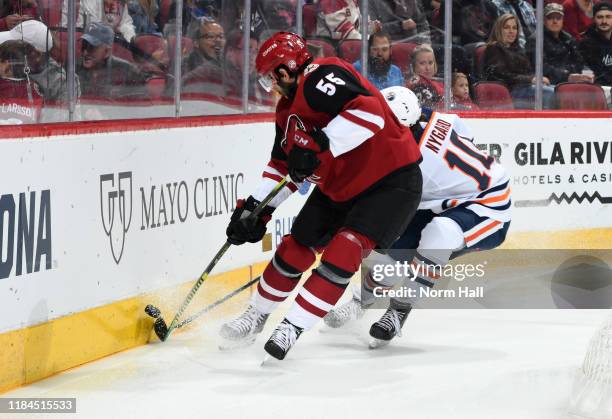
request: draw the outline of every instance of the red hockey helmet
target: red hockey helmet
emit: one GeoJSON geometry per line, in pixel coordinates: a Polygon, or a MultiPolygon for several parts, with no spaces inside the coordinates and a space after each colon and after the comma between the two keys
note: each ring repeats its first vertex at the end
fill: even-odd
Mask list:
{"type": "MultiPolygon", "coordinates": [[[[289,72],[296,72],[308,61],[313,58],[308,50],[306,42],[302,37],[290,32],[278,32],[263,43],[259,50],[256,60],[256,68],[258,73],[266,78],[272,73],[275,73],[279,66],[284,66],[289,72]]],[[[266,90],[270,90],[272,86],[267,86],[264,79],[262,85],[266,90]]]]}

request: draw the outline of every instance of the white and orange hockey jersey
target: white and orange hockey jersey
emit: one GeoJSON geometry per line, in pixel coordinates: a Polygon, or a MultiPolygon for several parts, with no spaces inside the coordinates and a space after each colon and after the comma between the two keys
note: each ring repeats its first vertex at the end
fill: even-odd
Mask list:
{"type": "Polygon", "coordinates": [[[420,165],[423,176],[423,192],[419,209],[426,209],[439,213],[459,206],[469,209],[480,216],[503,222],[511,221],[511,193],[509,176],[504,167],[486,153],[478,149],[473,142],[473,136],[470,130],[457,115],[433,112],[418,143],[423,159],[420,165]]]}

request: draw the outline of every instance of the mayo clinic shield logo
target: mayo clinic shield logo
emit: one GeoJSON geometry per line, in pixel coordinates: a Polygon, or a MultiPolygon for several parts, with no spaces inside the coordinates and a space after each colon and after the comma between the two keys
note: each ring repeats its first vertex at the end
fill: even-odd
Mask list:
{"type": "Polygon", "coordinates": [[[125,242],[125,238],[130,226],[132,215],[132,172],[119,172],[116,178],[114,174],[106,174],[100,175],[100,204],[102,224],[105,232],[109,239],[111,251],[114,260],[118,265],[123,255],[125,242]]]}

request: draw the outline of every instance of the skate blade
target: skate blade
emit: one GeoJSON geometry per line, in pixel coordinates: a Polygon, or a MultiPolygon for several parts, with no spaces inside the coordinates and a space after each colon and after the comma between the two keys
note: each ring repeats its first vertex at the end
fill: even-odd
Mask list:
{"type": "Polygon", "coordinates": [[[264,367],[264,366],[266,363],[267,362],[272,358],[271,355],[267,354],[266,354],[263,359],[260,365],[260,367],[264,367]]]}
{"type": "Polygon", "coordinates": [[[249,347],[254,344],[257,337],[253,335],[241,340],[234,340],[236,341],[226,339],[222,339],[218,346],[220,351],[229,351],[236,350],[249,347]]]}
{"type": "Polygon", "coordinates": [[[369,349],[377,349],[382,348],[388,345],[389,345],[390,341],[381,340],[379,339],[374,338],[370,340],[368,345],[369,349]]]}

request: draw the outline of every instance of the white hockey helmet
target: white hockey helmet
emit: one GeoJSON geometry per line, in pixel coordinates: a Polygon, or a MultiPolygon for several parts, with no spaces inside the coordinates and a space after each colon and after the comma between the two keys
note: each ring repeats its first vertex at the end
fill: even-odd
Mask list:
{"type": "Polygon", "coordinates": [[[417,96],[408,88],[400,86],[391,86],[380,91],[382,93],[387,103],[400,122],[407,127],[414,125],[419,119],[421,115],[421,108],[417,96]]]}

